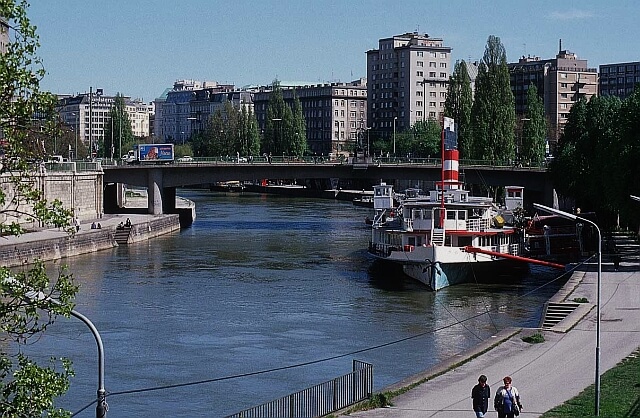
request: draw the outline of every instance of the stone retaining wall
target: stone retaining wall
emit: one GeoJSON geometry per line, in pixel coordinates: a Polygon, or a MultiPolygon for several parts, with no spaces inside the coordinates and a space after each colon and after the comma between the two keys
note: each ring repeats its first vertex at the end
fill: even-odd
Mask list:
{"type": "MultiPolygon", "coordinates": [[[[37,259],[44,261],[54,260],[98,251],[118,246],[114,239],[115,233],[115,224],[98,229],[86,230],[74,235],[69,235],[62,233],[55,237],[46,237],[46,232],[38,233],[43,239],[30,239],[24,242],[14,242],[0,245],[0,265],[8,267],[13,267],[32,263],[37,259]]],[[[147,221],[137,222],[133,225],[130,243],[147,240],[157,236],[172,232],[180,229],[179,216],[175,215],[146,216],[147,221]]]]}

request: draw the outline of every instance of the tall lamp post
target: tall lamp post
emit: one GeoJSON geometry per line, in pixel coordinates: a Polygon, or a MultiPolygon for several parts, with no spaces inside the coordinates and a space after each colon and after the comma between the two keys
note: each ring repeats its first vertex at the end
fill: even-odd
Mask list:
{"type": "Polygon", "coordinates": [[[602,262],[601,258],[602,252],[602,239],[601,232],[597,224],[585,218],[569,213],[545,206],[540,204],[534,203],[534,208],[574,221],[579,221],[588,223],[594,226],[598,234],[598,253],[597,276],[597,299],[596,344],[595,373],[595,416],[599,416],[600,402],[600,328],[601,316],[600,312],[601,306],[601,280],[602,262]]]}
{"type": "Polygon", "coordinates": [[[78,134],[79,127],[80,121],[79,123],[80,116],[74,112],[70,113],[74,116],[75,116],[76,121],[75,138],[75,142],[74,157],[77,161],[78,157],[78,138],[79,132],[78,134]]]}
{"type": "MultiPolygon", "coordinates": [[[[106,392],[104,384],[104,349],[101,337],[97,329],[91,321],[84,315],[74,310],[71,310],[71,315],[81,320],[91,331],[97,343],[98,357],[98,386],[97,395],[96,418],[105,418],[108,410],[108,406],[106,402],[106,392]]],[[[45,300],[61,306],[61,302],[44,294],[43,292],[38,292],[34,290],[29,290],[24,293],[25,301],[30,302],[45,301],[45,300]]],[[[11,277],[4,279],[3,283],[16,287],[20,287],[21,283],[11,277]]]]}
{"type": "Polygon", "coordinates": [[[393,155],[395,158],[396,150],[396,127],[397,115],[393,120],[393,155]]]}

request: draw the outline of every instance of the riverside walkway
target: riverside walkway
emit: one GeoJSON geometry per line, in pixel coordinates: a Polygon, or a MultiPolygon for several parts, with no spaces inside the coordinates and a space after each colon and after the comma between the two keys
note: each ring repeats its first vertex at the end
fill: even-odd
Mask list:
{"type": "MultiPolygon", "coordinates": [[[[492,398],[502,382],[502,378],[508,375],[513,378],[513,385],[519,390],[524,409],[519,417],[536,417],[574,397],[595,381],[596,311],[595,307],[582,317],[567,318],[551,330],[516,329],[504,332],[493,339],[434,368],[383,390],[394,390],[435,375],[428,381],[391,400],[393,406],[349,414],[353,417],[380,418],[394,417],[419,418],[431,417],[446,418],[473,416],[471,390],[480,375],[484,374],[488,377],[492,398]],[[524,343],[520,338],[541,331],[546,341],[539,344],[524,343]],[[467,358],[473,359],[459,366],[455,366],[467,358]],[[498,341],[504,341],[492,348],[498,341]]],[[[637,258],[622,263],[619,271],[614,272],[612,265],[603,262],[601,301],[601,374],[611,368],[640,347],[640,270],[637,258]]],[[[575,272],[583,279],[568,282],[563,290],[569,299],[584,297],[594,305],[597,295],[597,269],[593,264],[587,273],[575,272]]],[[[491,400],[487,416],[495,416],[491,400]]]]}

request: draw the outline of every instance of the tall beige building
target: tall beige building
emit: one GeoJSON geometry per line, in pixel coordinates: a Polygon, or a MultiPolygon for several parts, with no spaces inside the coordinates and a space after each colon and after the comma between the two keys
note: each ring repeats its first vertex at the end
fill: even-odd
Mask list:
{"type": "Polygon", "coordinates": [[[381,39],[377,49],[367,51],[367,72],[368,86],[367,93],[369,102],[368,115],[369,124],[377,136],[390,138],[396,130],[401,131],[409,128],[417,121],[442,118],[451,68],[451,47],[445,46],[442,38],[433,38],[428,35],[414,32],[381,39]]]}
{"type": "MultiPolygon", "coordinates": [[[[367,79],[361,79],[346,83],[337,83],[293,86],[286,83],[281,83],[283,98],[286,104],[292,107],[295,96],[299,98],[305,120],[306,137],[310,152],[320,155],[336,157],[340,155],[347,156],[356,149],[367,151],[368,128],[367,117],[367,79]]],[[[270,86],[262,88],[254,94],[254,107],[257,120],[261,129],[265,128],[268,103],[272,91],[270,86]]]]}
{"type": "Polygon", "coordinates": [[[543,99],[545,115],[550,125],[549,140],[552,151],[559,136],[563,129],[572,106],[582,97],[588,100],[597,94],[598,82],[597,69],[588,67],[587,60],[579,59],[575,53],[560,49],[558,53],[554,59],[543,60],[535,56],[521,57],[518,62],[508,64],[511,78],[511,88],[515,98],[516,114],[519,119],[523,118],[526,113],[527,93],[528,89],[531,84],[536,86],[539,96],[543,99]]]}

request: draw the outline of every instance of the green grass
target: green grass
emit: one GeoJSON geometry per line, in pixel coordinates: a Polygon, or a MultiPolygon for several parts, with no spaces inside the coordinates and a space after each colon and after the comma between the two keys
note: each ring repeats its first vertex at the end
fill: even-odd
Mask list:
{"type": "MultiPolygon", "coordinates": [[[[640,348],[601,376],[600,395],[600,417],[623,418],[640,418],[640,348]]],[[[560,418],[591,417],[595,416],[595,387],[592,385],[577,396],[542,415],[543,418],[560,418]]]]}
{"type": "Polygon", "coordinates": [[[527,343],[534,344],[541,343],[545,341],[545,336],[540,333],[536,333],[522,338],[521,339],[522,341],[527,343]]]}

